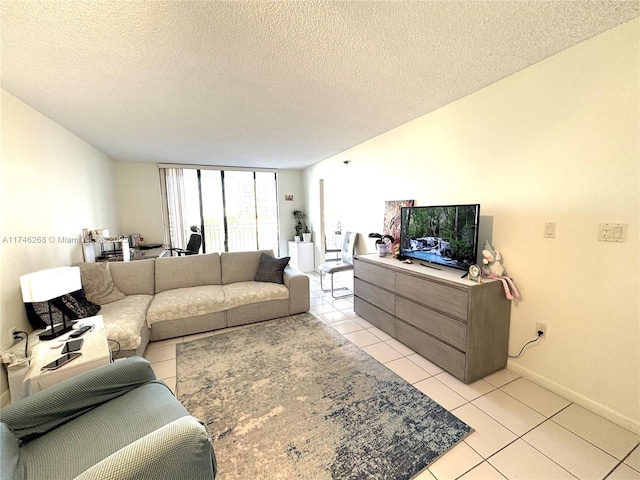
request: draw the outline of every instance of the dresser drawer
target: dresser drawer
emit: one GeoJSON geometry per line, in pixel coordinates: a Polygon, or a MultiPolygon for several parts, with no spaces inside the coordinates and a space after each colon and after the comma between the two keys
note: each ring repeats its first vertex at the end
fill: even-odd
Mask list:
{"type": "Polygon", "coordinates": [[[354,307],[356,314],[363,318],[366,318],[368,322],[375,326],[389,335],[393,337],[394,336],[395,322],[395,318],[391,315],[376,307],[356,296],[354,299],[354,307]]]}
{"type": "Polygon", "coordinates": [[[356,258],[354,262],[354,276],[385,289],[391,291],[395,291],[395,272],[389,269],[364,262],[356,258]]]}
{"type": "Polygon", "coordinates": [[[464,382],[465,380],[465,354],[419,330],[403,321],[397,320],[395,329],[396,337],[399,341],[464,382]]]}
{"type": "Polygon", "coordinates": [[[375,306],[393,315],[395,312],[395,295],[392,293],[370,284],[363,281],[355,277],[354,282],[355,295],[375,306]]]}
{"type": "Polygon", "coordinates": [[[468,298],[468,292],[464,290],[425,279],[400,273],[396,273],[396,291],[398,295],[415,301],[427,306],[448,314],[465,322],[467,321],[468,298]]]}
{"type": "Polygon", "coordinates": [[[462,351],[466,351],[466,324],[423,306],[412,302],[404,298],[398,297],[396,303],[396,317],[433,336],[462,351]]]}

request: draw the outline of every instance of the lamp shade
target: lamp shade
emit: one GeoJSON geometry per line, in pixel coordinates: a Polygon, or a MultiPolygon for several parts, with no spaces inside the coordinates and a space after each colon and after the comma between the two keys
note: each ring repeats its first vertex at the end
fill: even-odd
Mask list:
{"type": "Polygon", "coordinates": [[[27,303],[34,302],[41,302],[53,299],[82,288],[79,267],[59,267],[35,272],[20,277],[23,302],[27,303]]]}

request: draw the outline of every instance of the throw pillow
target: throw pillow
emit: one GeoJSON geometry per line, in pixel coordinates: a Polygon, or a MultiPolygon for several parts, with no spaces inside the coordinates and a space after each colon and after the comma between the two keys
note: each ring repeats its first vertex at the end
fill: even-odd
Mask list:
{"type": "Polygon", "coordinates": [[[291,257],[275,258],[264,253],[262,253],[257,272],[254,279],[255,281],[264,282],[269,282],[282,284],[284,283],[283,276],[283,272],[291,257]]]}
{"type": "Polygon", "coordinates": [[[125,298],[125,296],[114,284],[109,268],[109,262],[98,262],[96,263],[86,263],[80,264],[81,276],[82,284],[85,290],[86,298],[90,301],[99,305],[104,305],[125,298]]]}

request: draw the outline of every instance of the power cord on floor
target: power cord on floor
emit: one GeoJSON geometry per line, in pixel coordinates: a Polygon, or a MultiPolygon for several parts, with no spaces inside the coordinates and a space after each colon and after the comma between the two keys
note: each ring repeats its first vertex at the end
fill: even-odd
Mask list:
{"type": "Polygon", "coordinates": [[[537,342],[542,336],[544,332],[540,330],[538,330],[536,338],[525,343],[518,354],[514,356],[512,355],[508,355],[509,358],[519,358],[522,354],[526,346],[533,343],[537,342]]]}
{"type": "Polygon", "coordinates": [[[17,330],[13,332],[13,340],[25,340],[25,358],[29,357],[28,356],[28,347],[29,341],[28,332],[24,331],[17,330]]]}

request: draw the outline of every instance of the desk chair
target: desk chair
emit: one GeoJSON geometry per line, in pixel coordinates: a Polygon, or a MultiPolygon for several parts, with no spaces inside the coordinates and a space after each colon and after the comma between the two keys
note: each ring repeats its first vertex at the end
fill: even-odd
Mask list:
{"type": "Polygon", "coordinates": [[[178,256],[195,255],[199,253],[200,247],[202,243],[202,236],[198,227],[194,226],[191,226],[191,231],[194,232],[190,236],[188,243],[185,249],[177,248],[169,248],[168,250],[172,252],[176,252],[178,256]]]}
{"type": "Polygon", "coordinates": [[[322,291],[326,292],[330,291],[333,298],[340,298],[352,295],[353,293],[345,287],[334,288],[334,275],[335,273],[353,270],[353,258],[357,236],[357,232],[346,232],[345,234],[341,252],[341,257],[339,261],[334,261],[326,262],[318,266],[318,269],[320,273],[320,281],[322,291]],[[323,278],[325,274],[331,275],[331,285],[330,289],[325,289],[323,285],[323,278]],[[347,289],[348,293],[342,295],[336,296],[334,292],[347,289]]]}

